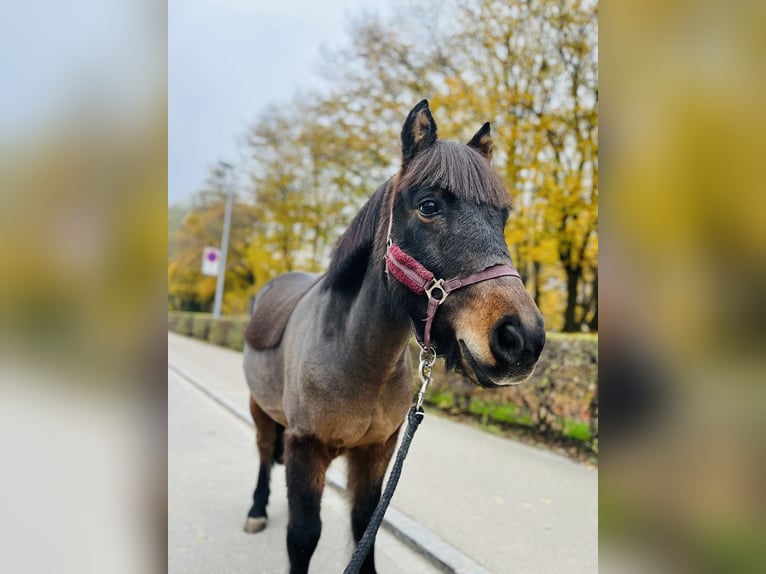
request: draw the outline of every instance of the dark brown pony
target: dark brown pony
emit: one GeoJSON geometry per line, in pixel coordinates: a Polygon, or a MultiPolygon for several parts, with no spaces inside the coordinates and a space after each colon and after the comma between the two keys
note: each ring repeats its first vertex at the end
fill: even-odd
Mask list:
{"type": "MultiPolygon", "coordinates": [[[[336,246],[328,272],[319,277],[295,272],[278,277],[261,289],[245,336],[244,369],[251,392],[251,410],[256,426],[261,470],[244,530],[255,533],[266,527],[270,470],[284,452],[289,510],[287,547],[292,573],[306,573],[321,532],[320,505],[326,470],[333,458],[343,453],[348,459],[348,486],[352,500],[351,522],[354,539],[358,542],[380,497],[383,477],[413,396],[413,377],[408,343],[413,325],[422,339],[427,300],[386,272],[385,257],[388,236],[402,251],[441,278],[463,277],[499,265],[512,265],[503,233],[509,210],[509,197],[490,165],[492,145],[488,123],[466,144],[437,140],[437,128],[425,99],[410,112],[402,129],[402,165],[400,171],[376,191],[353,220],[336,246]]],[[[432,345],[448,364],[480,386],[491,387],[515,384],[530,377],[545,341],[542,316],[518,277],[504,275],[456,291],[440,305],[431,330],[432,345]]],[[[361,572],[375,572],[374,555],[370,551],[361,572]]]]}

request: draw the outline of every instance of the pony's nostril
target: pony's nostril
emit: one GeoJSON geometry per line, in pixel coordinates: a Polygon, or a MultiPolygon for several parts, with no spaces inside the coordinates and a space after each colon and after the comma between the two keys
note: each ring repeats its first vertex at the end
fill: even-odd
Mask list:
{"type": "Polygon", "coordinates": [[[507,363],[514,363],[519,359],[524,349],[524,340],[521,333],[512,320],[505,319],[500,321],[495,327],[493,331],[490,346],[493,353],[499,361],[507,363]]]}
{"type": "Polygon", "coordinates": [[[530,347],[533,353],[534,358],[535,362],[539,357],[545,345],[546,339],[546,334],[544,328],[540,328],[533,332],[529,339],[530,347]]]}
{"type": "Polygon", "coordinates": [[[499,329],[498,336],[498,341],[501,346],[509,352],[513,353],[519,351],[523,348],[523,342],[519,333],[513,326],[506,324],[499,329]]]}

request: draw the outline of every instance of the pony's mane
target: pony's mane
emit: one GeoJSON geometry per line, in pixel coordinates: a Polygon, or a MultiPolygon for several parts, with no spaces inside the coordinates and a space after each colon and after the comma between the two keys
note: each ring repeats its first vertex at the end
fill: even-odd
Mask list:
{"type": "Polygon", "coordinates": [[[401,190],[417,187],[436,187],[448,190],[458,199],[505,208],[510,207],[510,199],[500,180],[485,157],[471,147],[457,142],[438,140],[413,158],[409,163],[397,186],[401,190]]]}
{"type": "Polygon", "coordinates": [[[391,179],[378,188],[353,219],[338,241],[333,251],[330,264],[326,273],[323,289],[332,288],[342,290],[351,290],[359,287],[364,277],[368,262],[373,251],[378,224],[384,212],[383,205],[388,192],[392,184],[391,179]]]}

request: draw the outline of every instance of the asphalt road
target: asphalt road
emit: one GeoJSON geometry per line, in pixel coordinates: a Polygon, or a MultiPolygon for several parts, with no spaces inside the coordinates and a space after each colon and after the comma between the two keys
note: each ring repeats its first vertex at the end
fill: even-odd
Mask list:
{"type": "MultiPolygon", "coordinates": [[[[495,436],[428,413],[413,442],[391,508],[412,520],[464,555],[472,565],[463,571],[506,573],[592,573],[598,571],[597,504],[597,470],[553,453],[495,436]]],[[[283,466],[273,473],[268,529],[256,535],[245,535],[241,530],[257,471],[257,454],[254,448],[252,430],[176,373],[169,371],[169,572],[287,572],[285,533],[287,515],[283,466]]],[[[241,369],[242,354],[169,333],[168,364],[182,369],[216,393],[224,401],[247,411],[248,392],[241,369]]],[[[352,550],[347,503],[339,492],[326,487],[322,509],[323,531],[311,571],[322,573],[342,572],[352,550]]],[[[381,528],[376,549],[381,574],[432,572],[440,570],[381,528]]],[[[338,458],[329,471],[337,476],[343,474],[343,460],[338,458]]]]}

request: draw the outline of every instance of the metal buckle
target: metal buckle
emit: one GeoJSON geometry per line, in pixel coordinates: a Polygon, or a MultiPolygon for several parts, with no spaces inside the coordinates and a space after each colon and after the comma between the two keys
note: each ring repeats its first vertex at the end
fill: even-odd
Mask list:
{"type": "Polygon", "coordinates": [[[441,279],[434,279],[431,285],[424,289],[429,299],[432,299],[437,301],[440,306],[447,297],[448,293],[443,286],[444,281],[441,279]],[[437,290],[443,295],[439,298],[433,296],[433,290],[437,290]]]}

